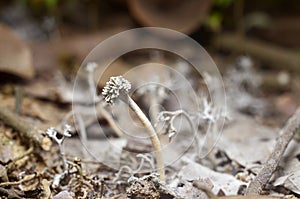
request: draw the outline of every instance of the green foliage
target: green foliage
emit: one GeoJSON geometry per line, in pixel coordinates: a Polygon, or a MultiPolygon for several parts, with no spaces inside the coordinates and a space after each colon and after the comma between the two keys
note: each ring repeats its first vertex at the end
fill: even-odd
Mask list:
{"type": "Polygon", "coordinates": [[[213,30],[214,32],[218,32],[221,28],[221,25],[223,18],[222,14],[219,12],[212,12],[209,16],[207,20],[207,24],[209,28],[213,30]]]}
{"type": "Polygon", "coordinates": [[[214,6],[221,7],[225,8],[230,6],[233,2],[233,0],[214,0],[213,3],[214,6]]]}
{"type": "MultiPolygon", "coordinates": [[[[205,25],[211,30],[214,32],[218,32],[221,31],[223,21],[226,15],[226,9],[233,5],[235,2],[234,0],[213,0],[213,7],[211,12],[207,18],[205,25]]],[[[237,1],[239,0],[235,0],[237,1]]]]}
{"type": "Polygon", "coordinates": [[[45,0],[44,2],[46,7],[50,10],[55,10],[58,6],[58,0],[45,0]]]}
{"type": "Polygon", "coordinates": [[[58,9],[58,5],[63,1],[61,0],[17,0],[18,3],[25,5],[35,14],[39,15],[43,15],[54,12],[54,11],[58,9]]]}

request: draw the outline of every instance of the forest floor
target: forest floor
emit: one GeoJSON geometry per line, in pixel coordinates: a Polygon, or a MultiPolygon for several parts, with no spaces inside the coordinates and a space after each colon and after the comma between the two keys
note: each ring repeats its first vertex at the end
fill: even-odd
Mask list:
{"type": "MultiPolygon", "coordinates": [[[[146,95],[143,90],[134,93],[132,97],[151,120],[153,125],[159,122],[150,110],[171,111],[184,110],[196,129],[196,138],[184,115],[169,123],[174,113],[166,113],[169,118],[162,116],[163,125],[159,128],[161,145],[165,148],[163,152],[166,178],[164,182],[155,171],[157,162],[149,137],[133,112],[129,111],[124,102],[116,103],[114,107],[99,103],[94,107],[85,102],[85,91],[90,89],[90,84],[78,92],[83,101],[74,101],[73,94],[74,79],[82,60],[95,45],[106,38],[125,29],[118,27],[87,35],[79,33],[63,40],[54,40],[50,42],[33,41],[19,44],[20,41],[9,41],[33,55],[32,61],[34,69],[24,65],[8,70],[0,65],[1,80],[0,91],[0,198],[65,198],[106,198],[110,199],[137,198],[249,198],[300,198],[300,148],[299,115],[296,111],[299,105],[300,81],[298,71],[291,67],[287,69],[272,65],[273,60],[268,64],[255,56],[245,56],[240,53],[230,53],[219,49],[227,45],[222,43],[212,48],[210,53],[221,73],[226,93],[227,108],[226,115],[217,114],[204,78],[198,75],[187,65],[183,74],[188,83],[176,82],[180,78],[158,67],[145,66],[127,77],[137,91],[143,81],[160,79],[166,82],[175,82],[173,89],[162,90],[167,97],[162,97],[158,90],[152,96],[156,103],[152,106],[151,95],[146,95]],[[249,189],[264,167],[268,167],[270,175],[264,178],[265,182],[259,191],[249,189]],[[197,94],[197,99],[191,99],[187,90],[189,84],[197,94]],[[198,155],[198,147],[204,147],[205,156],[198,155]],[[196,143],[204,140],[208,142],[203,145],[196,143]],[[221,134],[215,133],[216,129],[220,129],[221,134]],[[30,70],[35,70],[35,75],[31,74],[30,70]],[[196,110],[194,102],[198,104],[196,110]],[[284,138],[279,135],[290,136],[284,138]]],[[[95,89],[99,95],[110,76],[121,75],[133,69],[136,65],[149,61],[149,57],[157,56],[162,59],[157,62],[165,64],[176,70],[181,71],[182,62],[167,54],[156,55],[146,51],[133,53],[116,60],[99,81],[95,79],[95,89]]],[[[7,60],[17,65],[28,61],[23,56],[8,55],[7,60]]],[[[0,45],[0,54],[5,51],[0,45]]],[[[5,29],[3,35],[8,34],[5,29]]]]}

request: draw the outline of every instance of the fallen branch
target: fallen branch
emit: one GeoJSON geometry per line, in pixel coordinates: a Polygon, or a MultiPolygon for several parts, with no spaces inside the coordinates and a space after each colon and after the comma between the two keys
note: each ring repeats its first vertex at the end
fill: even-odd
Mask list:
{"type": "Polygon", "coordinates": [[[279,69],[284,69],[295,72],[300,72],[300,54],[293,51],[276,46],[263,42],[249,38],[244,38],[240,36],[233,34],[222,34],[215,39],[214,44],[216,47],[221,48],[232,50],[232,51],[242,53],[246,53],[258,58],[264,61],[271,63],[279,69]]]}
{"type": "Polygon", "coordinates": [[[21,137],[25,140],[30,140],[28,141],[36,146],[40,147],[45,150],[49,150],[51,145],[51,140],[47,137],[43,136],[43,131],[27,123],[19,116],[7,108],[3,106],[0,105],[0,120],[5,124],[11,127],[15,130],[19,132],[21,137]]]}
{"type": "Polygon", "coordinates": [[[284,127],[280,132],[280,136],[278,138],[275,146],[267,161],[266,162],[263,167],[257,175],[255,179],[251,182],[247,190],[246,195],[257,195],[261,193],[263,189],[270,179],[272,175],[276,169],[290,141],[291,141],[297,131],[298,132],[300,129],[300,108],[298,108],[294,115],[288,120],[286,125],[284,127]]]}

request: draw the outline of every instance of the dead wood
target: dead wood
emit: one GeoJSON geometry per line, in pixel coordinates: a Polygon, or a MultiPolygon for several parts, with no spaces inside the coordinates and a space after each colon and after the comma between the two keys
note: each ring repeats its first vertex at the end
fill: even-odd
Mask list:
{"type": "Polygon", "coordinates": [[[21,117],[5,107],[0,105],[0,119],[4,124],[13,128],[14,130],[18,131],[20,135],[24,140],[25,141],[30,144],[32,143],[36,146],[40,147],[45,150],[49,150],[51,145],[51,140],[43,135],[44,131],[43,131],[24,121],[21,117]]]}
{"type": "Polygon", "coordinates": [[[247,190],[246,195],[257,195],[261,193],[263,189],[270,179],[272,175],[276,169],[289,143],[292,139],[294,137],[295,133],[299,131],[300,127],[300,108],[298,108],[294,115],[289,119],[283,129],[281,130],[275,146],[267,161],[266,162],[263,167],[257,175],[255,179],[251,182],[247,190]]]}

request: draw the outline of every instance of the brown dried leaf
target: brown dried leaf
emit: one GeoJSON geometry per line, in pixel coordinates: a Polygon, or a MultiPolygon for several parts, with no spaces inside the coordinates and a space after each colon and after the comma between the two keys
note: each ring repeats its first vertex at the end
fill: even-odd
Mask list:
{"type": "Polygon", "coordinates": [[[26,44],[25,44],[16,36],[14,32],[7,27],[2,24],[0,24],[0,36],[1,34],[0,41],[1,45],[0,46],[0,72],[4,72],[12,74],[21,77],[21,78],[30,79],[34,77],[35,71],[32,62],[32,58],[31,53],[29,49],[26,44]]]}

